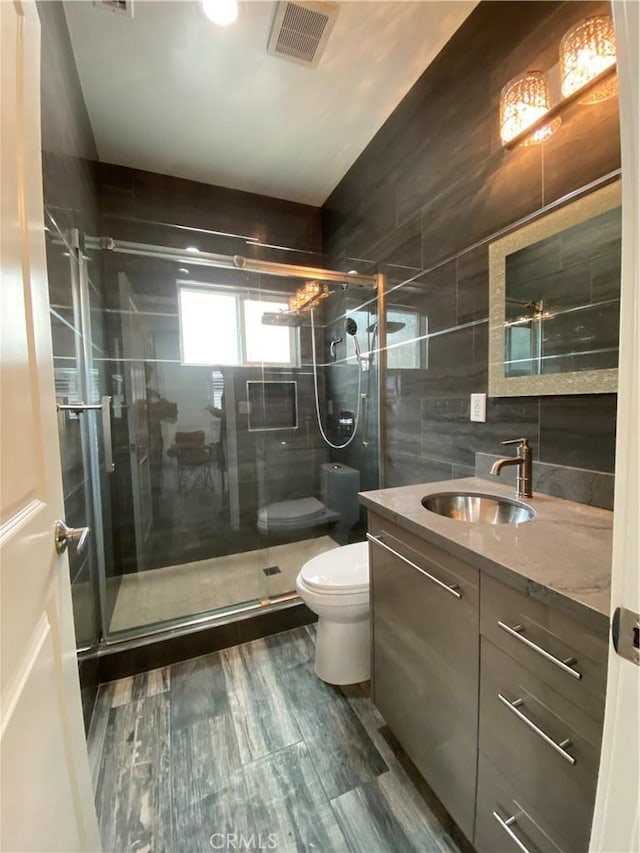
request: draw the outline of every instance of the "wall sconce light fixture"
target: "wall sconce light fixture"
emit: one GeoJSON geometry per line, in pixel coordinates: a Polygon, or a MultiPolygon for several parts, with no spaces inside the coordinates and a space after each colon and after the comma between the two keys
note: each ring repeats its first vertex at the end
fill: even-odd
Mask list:
{"type": "Polygon", "coordinates": [[[577,101],[584,103],[596,103],[612,95],[616,89],[615,74],[616,70],[615,35],[611,16],[598,16],[585,19],[570,29],[562,39],[560,47],[560,86],[563,98],[552,106],[547,74],[539,71],[529,71],[510,81],[502,89],[500,101],[500,129],[503,146],[509,149],[521,144],[528,145],[540,144],[550,138],[561,123],[559,115],[570,102],[577,101]]]}
{"type": "Polygon", "coordinates": [[[550,90],[544,73],[537,71],[529,71],[506,84],[502,90],[500,101],[500,118],[501,136],[503,143],[508,143],[520,136],[534,124],[538,128],[523,140],[524,145],[538,144],[549,138],[560,124],[560,118],[538,127],[539,120],[546,115],[551,106],[550,90]]]}
{"type": "Polygon", "coordinates": [[[328,297],[329,293],[329,288],[327,284],[316,281],[308,281],[301,287],[289,298],[288,305],[288,310],[295,313],[306,312],[316,307],[324,299],[328,297]]]}
{"type": "MultiPolygon", "coordinates": [[[[610,16],[589,17],[572,28],[563,36],[560,47],[560,66],[562,95],[566,98],[581,89],[616,62],[616,48],[613,22],[610,16]]],[[[608,97],[613,93],[610,87],[600,87],[587,94],[586,103],[595,103],[608,97]]]]}

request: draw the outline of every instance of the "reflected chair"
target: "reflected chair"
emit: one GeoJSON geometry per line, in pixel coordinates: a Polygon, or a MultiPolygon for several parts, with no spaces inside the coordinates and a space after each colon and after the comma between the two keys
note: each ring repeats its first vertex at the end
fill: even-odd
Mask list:
{"type": "Polygon", "coordinates": [[[205,445],[204,431],[194,431],[190,432],[175,432],[175,453],[177,461],[178,481],[178,490],[185,495],[196,488],[205,488],[214,492],[215,488],[211,468],[211,452],[209,447],[205,445]]]}

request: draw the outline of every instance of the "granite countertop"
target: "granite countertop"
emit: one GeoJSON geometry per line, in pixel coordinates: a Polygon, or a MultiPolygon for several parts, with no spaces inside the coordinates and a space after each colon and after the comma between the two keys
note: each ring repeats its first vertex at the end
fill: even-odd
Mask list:
{"type": "Polygon", "coordinates": [[[360,500],[368,509],[449,552],[540,601],[566,609],[578,618],[600,628],[608,624],[610,608],[610,584],[613,512],[537,493],[532,498],[520,501],[535,509],[535,518],[525,523],[493,525],[458,521],[425,510],[420,503],[424,496],[442,492],[465,492],[514,498],[514,487],[477,478],[405,486],[361,493],[360,500]]]}

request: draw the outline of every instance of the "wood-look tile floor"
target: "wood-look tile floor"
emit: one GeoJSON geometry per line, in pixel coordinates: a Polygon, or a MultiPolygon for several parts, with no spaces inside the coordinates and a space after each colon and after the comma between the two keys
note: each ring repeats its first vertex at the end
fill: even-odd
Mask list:
{"type": "Polygon", "coordinates": [[[457,853],[458,848],[412,781],[363,685],[335,689],[316,678],[313,666],[315,626],[291,631],[101,686],[89,734],[89,752],[104,852],[136,851],[184,853],[219,850],[317,851],[321,853],[405,853],[457,853]]]}

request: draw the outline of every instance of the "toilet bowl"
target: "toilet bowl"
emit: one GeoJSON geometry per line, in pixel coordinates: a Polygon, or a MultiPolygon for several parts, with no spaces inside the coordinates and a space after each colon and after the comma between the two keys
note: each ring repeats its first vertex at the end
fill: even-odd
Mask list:
{"type": "Polygon", "coordinates": [[[315,670],[320,679],[334,685],[352,684],[367,680],[370,676],[369,571],[368,543],[364,542],[342,546],[314,557],[303,566],[296,579],[296,589],[305,604],[319,617],[316,643],[315,670]]]}

